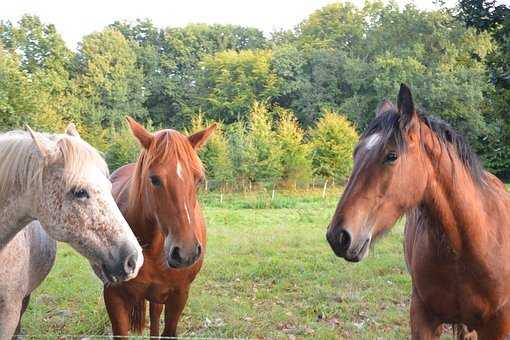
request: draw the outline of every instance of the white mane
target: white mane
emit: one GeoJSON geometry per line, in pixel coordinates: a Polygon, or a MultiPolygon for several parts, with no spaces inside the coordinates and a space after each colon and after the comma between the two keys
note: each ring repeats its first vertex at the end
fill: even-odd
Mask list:
{"type": "MultiPolygon", "coordinates": [[[[20,192],[24,192],[35,185],[39,190],[42,185],[42,177],[45,169],[48,165],[40,154],[32,138],[28,132],[17,130],[0,134],[0,199],[4,199],[6,194],[14,188],[20,192]]],[[[50,141],[56,145],[58,149],[58,156],[64,171],[69,176],[65,176],[67,181],[78,175],[83,168],[88,165],[92,165],[97,167],[108,177],[108,169],[104,160],[96,150],[80,138],[67,135],[68,134],[53,134],[37,133],[43,138],[50,141]]]]}

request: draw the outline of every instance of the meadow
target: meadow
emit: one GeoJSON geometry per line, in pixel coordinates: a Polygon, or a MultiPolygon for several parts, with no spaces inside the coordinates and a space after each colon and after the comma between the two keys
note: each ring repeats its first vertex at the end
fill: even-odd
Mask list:
{"type": "MultiPolygon", "coordinates": [[[[403,220],[373,247],[368,259],[353,265],[335,257],[325,239],[325,232],[340,195],[340,189],[330,190],[324,198],[320,191],[276,194],[273,200],[269,192],[246,194],[202,194],[201,199],[208,225],[208,245],[204,267],[192,286],[190,297],[179,326],[179,333],[182,337],[243,338],[405,339],[409,337],[408,315],[411,284],[402,255],[403,220]]],[[[86,260],[65,244],[60,244],[56,264],[46,281],[35,291],[22,323],[24,338],[66,338],[61,335],[100,337],[112,334],[102,299],[102,287],[86,260]]]]}
{"type": "MultiPolygon", "coordinates": [[[[247,338],[315,337],[326,338],[406,338],[408,334],[408,309],[410,282],[402,256],[402,222],[377,244],[366,261],[358,264],[351,264],[335,257],[325,239],[325,231],[340,195],[339,190],[332,190],[324,199],[319,191],[296,194],[282,194],[278,192],[272,201],[269,193],[224,195],[222,203],[218,194],[201,195],[208,226],[208,244],[205,265],[192,287],[190,298],[179,327],[179,334],[184,337],[247,338]]],[[[67,245],[59,244],[57,262],[48,278],[35,292],[23,320],[23,334],[28,338],[46,336],[51,338],[64,335],[111,335],[109,322],[102,300],[102,286],[90,268],[89,264],[67,245]]]]}

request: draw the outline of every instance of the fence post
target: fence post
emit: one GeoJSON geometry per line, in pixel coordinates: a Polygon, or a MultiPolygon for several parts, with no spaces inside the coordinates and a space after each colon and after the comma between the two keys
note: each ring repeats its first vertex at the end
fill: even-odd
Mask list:
{"type": "Polygon", "coordinates": [[[326,192],[328,181],[326,178],[324,185],[322,195],[323,198],[325,198],[326,192]]]}

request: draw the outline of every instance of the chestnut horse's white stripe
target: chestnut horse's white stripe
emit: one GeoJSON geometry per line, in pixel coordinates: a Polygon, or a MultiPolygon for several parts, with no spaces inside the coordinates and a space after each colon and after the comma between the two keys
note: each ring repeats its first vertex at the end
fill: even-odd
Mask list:
{"type": "Polygon", "coordinates": [[[188,221],[191,225],[191,221],[189,212],[186,202],[184,206],[186,211],[188,221]]]}
{"type": "Polygon", "coordinates": [[[182,171],[181,163],[179,162],[177,162],[176,171],[177,176],[182,180],[183,180],[182,171]]]}

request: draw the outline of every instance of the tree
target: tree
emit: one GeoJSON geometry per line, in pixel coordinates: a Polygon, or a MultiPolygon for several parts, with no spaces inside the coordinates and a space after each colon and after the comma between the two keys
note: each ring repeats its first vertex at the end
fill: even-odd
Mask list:
{"type": "MultiPolygon", "coordinates": [[[[204,165],[208,177],[223,183],[233,179],[233,169],[230,157],[229,143],[225,137],[222,124],[216,123],[217,127],[213,134],[204,147],[200,151],[200,157],[204,165]]],[[[212,124],[212,122],[205,119],[203,113],[199,112],[192,120],[191,129],[193,133],[203,130],[212,124]]]]}
{"type": "Polygon", "coordinates": [[[3,48],[2,44],[0,44],[0,83],[3,86],[0,86],[0,125],[4,128],[11,128],[20,127],[23,122],[28,122],[30,116],[34,114],[37,110],[37,98],[33,97],[33,93],[31,90],[31,85],[27,76],[21,69],[18,56],[10,53],[3,48]]]}
{"type": "Polygon", "coordinates": [[[482,153],[482,157],[489,169],[500,175],[510,177],[510,111],[507,106],[510,101],[510,8],[503,4],[497,5],[495,0],[459,0],[457,18],[469,27],[473,27],[481,32],[488,32],[493,38],[497,47],[491,51],[485,61],[491,73],[491,80],[494,85],[495,89],[486,93],[489,103],[485,108],[488,124],[487,132],[482,138],[479,149],[482,153]]]}
{"type": "Polygon", "coordinates": [[[253,180],[255,177],[254,165],[256,161],[256,153],[254,147],[246,122],[242,121],[239,121],[226,126],[226,130],[225,134],[229,144],[229,150],[230,154],[229,156],[234,170],[234,176],[237,181],[242,181],[253,180]]]}
{"type": "Polygon", "coordinates": [[[246,118],[250,111],[253,101],[262,101],[272,98],[276,93],[278,87],[276,75],[270,70],[271,50],[254,50],[237,52],[229,50],[205,57],[201,65],[202,70],[197,81],[197,105],[206,112],[211,118],[229,123],[246,118]]]}
{"type": "Polygon", "coordinates": [[[29,121],[32,127],[49,131],[61,131],[65,120],[74,120],[76,116],[71,109],[74,99],[70,94],[72,86],[71,75],[73,53],[67,49],[63,40],[57,32],[54,26],[50,24],[44,24],[37,16],[24,15],[17,25],[7,22],[0,23],[0,43],[17,61],[20,70],[26,77],[27,84],[21,86],[24,87],[29,86],[24,91],[25,100],[31,104],[31,109],[24,108],[25,111],[17,113],[24,116],[25,121],[29,121]]]}
{"type": "Polygon", "coordinates": [[[86,36],[80,45],[77,57],[78,61],[77,95],[81,97],[84,103],[83,112],[84,123],[88,126],[115,127],[119,128],[123,122],[125,114],[140,118],[145,118],[146,110],[143,106],[144,99],[148,94],[143,85],[143,73],[136,63],[136,56],[132,47],[122,34],[114,29],[109,28],[103,31],[86,36]]]}
{"type": "Polygon", "coordinates": [[[278,122],[276,130],[276,135],[279,146],[281,150],[282,178],[286,185],[291,187],[295,187],[308,181],[312,175],[311,151],[309,145],[304,142],[304,131],[300,128],[295,116],[290,110],[282,109],[278,109],[278,122]]]}
{"type": "Polygon", "coordinates": [[[121,32],[135,47],[138,63],[143,69],[145,82],[144,86],[148,90],[149,94],[144,104],[147,109],[152,120],[155,124],[182,128],[188,125],[192,116],[199,108],[194,105],[193,95],[197,77],[200,72],[199,65],[204,56],[227,50],[240,51],[244,50],[265,48],[267,43],[263,34],[259,29],[230,25],[217,25],[191,24],[184,27],[171,27],[163,29],[158,29],[148,20],[142,20],[133,25],[121,22],[116,22],[111,26],[121,32]]]}
{"type": "Polygon", "coordinates": [[[249,125],[249,135],[255,156],[254,164],[252,163],[254,173],[251,181],[269,181],[276,184],[282,177],[282,151],[279,144],[276,141],[276,134],[272,129],[272,118],[266,104],[255,101],[252,105],[250,112],[249,125]]]}
{"type": "Polygon", "coordinates": [[[310,132],[311,137],[313,164],[316,175],[339,180],[345,180],[349,175],[353,167],[352,155],[359,138],[353,126],[348,120],[332,111],[327,111],[317,124],[316,128],[310,132]]]}

